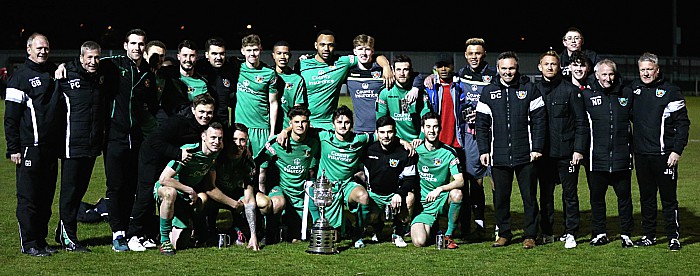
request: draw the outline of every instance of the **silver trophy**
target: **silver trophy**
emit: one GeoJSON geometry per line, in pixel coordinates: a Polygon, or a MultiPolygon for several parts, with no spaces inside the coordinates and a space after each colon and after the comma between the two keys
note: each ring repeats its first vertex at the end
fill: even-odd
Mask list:
{"type": "Polygon", "coordinates": [[[335,229],[331,227],[328,221],[325,217],[325,208],[332,204],[334,198],[332,192],[333,183],[328,181],[328,180],[325,176],[325,168],[321,174],[320,178],[313,184],[313,195],[309,195],[319,210],[319,217],[312,227],[309,240],[310,242],[307,252],[317,254],[334,254],[338,253],[335,244],[335,229]]]}

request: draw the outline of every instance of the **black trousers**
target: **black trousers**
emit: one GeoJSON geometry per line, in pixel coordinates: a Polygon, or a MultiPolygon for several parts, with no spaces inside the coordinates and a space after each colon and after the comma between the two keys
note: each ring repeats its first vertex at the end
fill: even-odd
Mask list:
{"type": "Polygon", "coordinates": [[[46,238],[48,234],[48,224],[52,213],[51,209],[56,188],[57,175],[58,169],[58,161],[56,150],[53,146],[32,146],[30,147],[22,147],[22,152],[21,164],[16,167],[16,179],[17,201],[16,215],[18,220],[21,246],[22,253],[31,248],[39,248],[47,246],[46,238]]]}
{"type": "Polygon", "coordinates": [[[540,198],[540,229],[543,235],[553,235],[554,215],[554,191],[557,183],[562,183],[562,203],[564,214],[564,219],[565,233],[569,234],[576,235],[579,229],[580,219],[580,213],[578,193],[578,179],[580,166],[570,164],[571,158],[558,158],[545,157],[535,162],[539,182],[540,198]]]}
{"type": "Polygon", "coordinates": [[[524,222],[523,226],[524,232],[524,238],[535,238],[537,234],[537,219],[538,209],[536,197],[536,185],[537,177],[535,168],[533,162],[512,167],[498,166],[492,166],[492,176],[495,188],[493,198],[496,217],[496,222],[499,228],[499,236],[509,239],[513,237],[512,233],[510,204],[514,173],[517,180],[523,203],[524,211],[524,222]]]}
{"type": "Polygon", "coordinates": [[[471,225],[472,219],[485,221],[485,196],[483,184],[479,185],[476,179],[470,175],[465,173],[465,184],[462,191],[465,196],[463,198],[462,207],[459,214],[460,231],[463,236],[471,232],[471,225]]]}
{"type": "Polygon", "coordinates": [[[159,219],[156,215],[156,201],[153,195],[154,186],[164,168],[169,161],[163,161],[157,158],[140,155],[139,160],[138,180],[136,190],[136,196],[131,213],[131,220],[129,224],[127,235],[128,237],[135,236],[154,238],[159,235],[158,230],[159,219]]]}
{"type": "Polygon", "coordinates": [[[620,227],[620,234],[630,236],[633,230],[634,225],[633,218],[633,211],[631,195],[631,170],[611,172],[603,171],[586,171],[589,190],[590,190],[590,201],[592,217],[592,231],[593,237],[606,233],[606,217],[607,217],[605,196],[607,192],[608,186],[612,186],[617,197],[618,212],[620,227]]]}
{"type": "Polygon", "coordinates": [[[667,165],[668,155],[635,155],[636,172],[637,180],[639,186],[642,220],[642,225],[643,235],[650,237],[656,237],[657,201],[657,190],[662,206],[662,212],[665,223],[664,228],[669,239],[675,238],[679,238],[680,234],[677,194],[677,188],[678,170],[677,166],[669,168],[667,165]]]}
{"type": "Polygon", "coordinates": [[[138,171],[138,146],[134,146],[130,147],[127,143],[118,141],[110,140],[104,150],[104,160],[107,190],[105,199],[109,215],[109,222],[112,232],[127,231],[132,207],[134,202],[138,171]]]}
{"type": "Polygon", "coordinates": [[[80,158],[65,158],[61,160],[61,181],[59,207],[60,220],[58,228],[64,239],[67,238],[73,243],[77,243],[77,216],[81,201],[87,190],[96,159],[95,157],[84,157],[80,158]]]}

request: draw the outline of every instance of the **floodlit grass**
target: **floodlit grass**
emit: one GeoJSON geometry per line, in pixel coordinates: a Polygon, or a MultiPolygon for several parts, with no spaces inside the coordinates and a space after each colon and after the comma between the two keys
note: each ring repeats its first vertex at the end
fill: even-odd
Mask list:
{"type": "MultiPolygon", "coordinates": [[[[667,247],[659,213],[659,245],[649,248],[621,249],[618,237],[619,228],[615,195],[611,188],[607,193],[608,232],[614,241],[607,245],[598,247],[589,246],[590,232],[590,208],[585,176],[581,172],[579,187],[582,220],[578,248],[565,250],[561,242],[525,250],[520,246],[521,236],[522,210],[517,187],[513,189],[512,203],[515,243],[505,248],[490,248],[491,241],[475,243],[459,240],[460,248],[456,250],[437,250],[433,247],[417,248],[409,244],[408,248],[396,248],[391,243],[371,244],[360,250],[352,249],[350,240],[339,243],[341,253],[336,255],[314,255],[306,253],[307,242],[292,244],[286,243],[271,245],[256,253],[239,246],[225,249],[205,248],[181,250],[173,257],[162,256],[158,251],[114,253],[111,249],[111,234],[107,223],[79,224],[78,234],[81,241],[92,249],[93,253],[86,254],[63,252],[49,258],[34,258],[20,254],[17,222],[15,214],[16,204],[14,167],[7,160],[0,164],[0,189],[6,192],[0,194],[0,251],[1,274],[14,275],[45,274],[130,274],[153,275],[171,274],[252,275],[414,275],[422,274],[433,275],[475,274],[562,275],[696,275],[700,269],[700,218],[699,184],[700,174],[700,135],[696,128],[700,121],[700,97],[687,97],[692,124],[689,144],[681,160],[678,196],[683,249],[679,252],[670,252],[667,247]]],[[[91,184],[83,201],[93,203],[104,196],[105,184],[102,159],[98,158],[91,184]]],[[[633,180],[633,196],[635,225],[634,240],[641,236],[639,196],[635,180],[633,180]]],[[[555,233],[562,233],[561,186],[556,189],[556,218],[555,233]]],[[[489,231],[493,230],[494,217],[490,192],[487,188],[487,223],[489,231]]],[[[58,221],[58,192],[56,192],[52,217],[49,227],[50,234],[58,221]]],[[[342,96],[340,103],[352,106],[348,96],[342,96]]],[[[49,244],[56,245],[51,234],[48,238],[49,244]]],[[[4,115],[4,103],[0,107],[4,115]]]]}

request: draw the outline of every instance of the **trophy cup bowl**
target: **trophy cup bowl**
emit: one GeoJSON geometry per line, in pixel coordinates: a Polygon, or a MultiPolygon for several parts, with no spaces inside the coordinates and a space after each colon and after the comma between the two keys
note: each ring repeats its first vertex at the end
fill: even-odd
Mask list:
{"type": "Polygon", "coordinates": [[[329,181],[325,178],[325,170],[323,170],[321,176],[313,185],[313,195],[308,195],[319,209],[319,217],[312,227],[309,240],[310,242],[307,252],[315,254],[336,254],[338,252],[335,246],[335,229],[329,225],[328,221],[325,217],[325,208],[331,205],[334,199],[332,191],[333,183],[329,181]]]}

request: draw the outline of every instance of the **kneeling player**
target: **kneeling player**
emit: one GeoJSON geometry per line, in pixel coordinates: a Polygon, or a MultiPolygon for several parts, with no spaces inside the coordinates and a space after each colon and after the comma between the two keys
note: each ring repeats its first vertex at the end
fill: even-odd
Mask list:
{"type": "Polygon", "coordinates": [[[447,228],[445,232],[445,243],[448,249],[457,249],[457,245],[451,237],[455,229],[457,222],[462,200],[462,193],[460,189],[464,184],[463,178],[456,152],[453,148],[439,141],[440,121],[439,116],[432,112],[424,114],[421,120],[422,130],[425,136],[425,140],[423,144],[416,148],[418,159],[417,167],[419,171],[420,179],[421,203],[424,210],[413,219],[411,229],[411,235],[413,244],[418,247],[425,246],[431,233],[431,229],[436,222],[439,215],[447,214],[447,228]]]}

